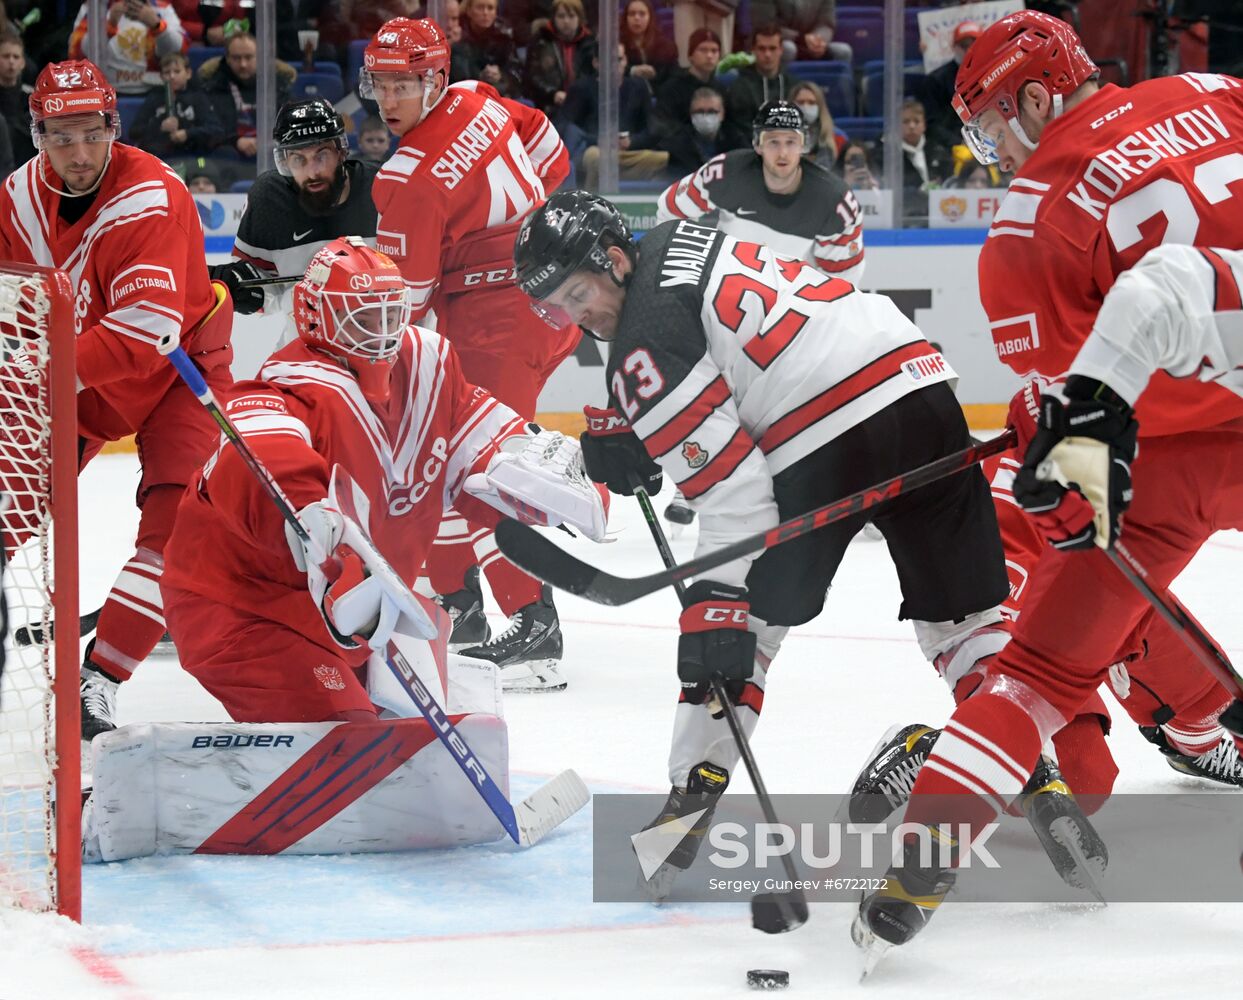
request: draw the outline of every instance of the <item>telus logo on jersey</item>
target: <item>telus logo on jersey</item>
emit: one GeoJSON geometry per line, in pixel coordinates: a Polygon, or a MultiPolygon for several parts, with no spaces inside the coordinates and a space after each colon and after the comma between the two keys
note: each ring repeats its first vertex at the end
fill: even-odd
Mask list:
{"type": "Polygon", "coordinates": [[[681,221],[677,226],[666,250],[661,265],[661,280],[658,287],[664,288],[682,285],[698,285],[702,278],[704,266],[719,235],[717,231],[681,221]]]}
{"type": "Polygon", "coordinates": [[[508,114],[496,100],[488,99],[482,108],[465,126],[454,141],[431,168],[432,174],[445,182],[446,188],[450,190],[456,187],[472,166],[491,146],[492,140],[498,136],[510,119],[508,114]]]}
{"type": "Polygon", "coordinates": [[[399,492],[390,492],[389,501],[389,512],[394,516],[401,516],[409,512],[424,498],[431,487],[440,476],[448,456],[446,439],[438,436],[431,445],[430,456],[422,466],[422,479],[407,490],[403,489],[399,492]]]}

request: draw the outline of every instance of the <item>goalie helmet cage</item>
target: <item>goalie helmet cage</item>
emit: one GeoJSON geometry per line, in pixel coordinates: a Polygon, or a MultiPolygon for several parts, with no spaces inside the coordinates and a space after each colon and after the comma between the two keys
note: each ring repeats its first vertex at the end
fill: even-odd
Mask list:
{"type": "Polygon", "coordinates": [[[69,275],[55,269],[0,262],[0,490],[8,625],[0,688],[0,907],[55,911],[80,920],[81,834],[79,645],[78,622],[77,483],[78,455],[76,404],[74,301],[69,275]],[[12,630],[25,624],[43,638],[30,646],[14,646],[12,630]],[[53,638],[52,622],[61,628],[53,638]]]}

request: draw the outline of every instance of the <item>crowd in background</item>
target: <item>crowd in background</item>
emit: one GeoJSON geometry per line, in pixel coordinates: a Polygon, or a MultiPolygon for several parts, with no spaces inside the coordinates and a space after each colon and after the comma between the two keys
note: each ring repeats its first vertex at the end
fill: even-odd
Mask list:
{"type": "MultiPolygon", "coordinates": [[[[724,151],[750,145],[752,118],[764,102],[780,97],[798,103],[810,128],[810,156],[860,190],[879,188],[886,154],[882,120],[864,113],[875,101],[865,99],[868,68],[852,65],[852,47],[836,38],[836,0],[740,0],[623,0],[619,7],[617,63],[619,70],[619,169],[624,185],[659,188],[724,151]],[[849,77],[845,98],[799,76],[833,62],[849,77]]],[[[115,0],[107,6],[105,70],[121,98],[124,139],[168,160],[195,190],[243,190],[256,170],[258,57],[253,0],[115,0]]],[[[444,28],[452,44],[451,82],[476,79],[492,84],[502,95],[541,108],[552,120],[570,148],[579,186],[595,186],[598,174],[598,84],[601,55],[594,28],[598,8],[569,0],[446,0],[444,28]]],[[[276,0],[276,105],[292,97],[325,96],[345,114],[357,157],[383,161],[394,142],[371,104],[357,95],[358,44],[392,16],[422,16],[418,0],[276,0]]],[[[941,186],[1000,187],[1007,181],[995,169],[977,166],[960,143],[958,120],[950,105],[954,73],[981,28],[963,21],[953,33],[954,60],[926,75],[907,66],[900,124],[902,171],[909,217],[926,214],[926,191],[941,186]]],[[[84,57],[91,30],[86,5],[74,11],[76,0],[6,0],[0,0],[0,99],[8,126],[0,136],[0,177],[33,156],[26,100],[38,68],[47,61],[84,57]]]]}

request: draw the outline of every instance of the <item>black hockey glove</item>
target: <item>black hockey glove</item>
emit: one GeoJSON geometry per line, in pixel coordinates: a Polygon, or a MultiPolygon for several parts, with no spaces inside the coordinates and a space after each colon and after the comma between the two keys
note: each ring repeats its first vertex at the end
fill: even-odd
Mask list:
{"type": "Polygon", "coordinates": [[[221,282],[228,288],[235,312],[244,315],[250,315],[262,309],[264,302],[264,292],[262,287],[242,287],[241,282],[270,277],[249,261],[237,260],[226,263],[208,266],[209,276],[212,280],[221,282]]]}
{"type": "Polygon", "coordinates": [[[1121,516],[1132,500],[1131,464],[1136,454],[1138,425],[1128,404],[1103,382],[1072,375],[1065,385],[1066,402],[1050,395],[1043,395],[1037,429],[1012,486],[1015,498],[1038,524],[1054,548],[1072,550],[1111,547],[1119,536],[1121,516]]]}
{"type": "Polygon", "coordinates": [[[686,590],[680,622],[681,632],[678,649],[678,672],[685,700],[692,704],[702,704],[711,694],[710,680],[716,675],[722,677],[731,700],[737,703],[741,696],[745,681],[752,677],[756,651],[756,635],[747,630],[749,607],[746,589],[710,581],[698,581],[686,590]]]}
{"type": "Polygon", "coordinates": [[[631,473],[637,474],[648,494],[653,496],[659,493],[663,482],[663,474],[660,467],[651,457],[625,420],[616,410],[585,406],[584,411],[587,421],[587,430],[580,438],[585,471],[594,482],[606,485],[611,493],[626,496],[632,495],[631,473]]]}

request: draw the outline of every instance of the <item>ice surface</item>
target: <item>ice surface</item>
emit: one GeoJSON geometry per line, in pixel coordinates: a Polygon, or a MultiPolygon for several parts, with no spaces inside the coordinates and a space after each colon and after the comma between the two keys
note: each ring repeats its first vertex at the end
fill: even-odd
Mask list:
{"type": "MultiPolygon", "coordinates": [[[[1183,997],[1236,989],[1243,964],[1243,907],[1230,905],[996,906],[949,904],[912,947],[893,951],[864,987],[857,985],[861,956],[848,939],[850,905],[813,905],[810,923],[792,934],[769,938],[751,930],[745,905],[663,906],[591,903],[590,807],[531,851],[503,843],[454,851],[327,858],[169,858],[88,867],[82,928],[51,916],[0,913],[0,999],[58,998],[344,1000],[355,998],[723,998],[748,996],[746,969],[772,967],[791,971],[790,998],[799,997],[1183,997]]],[[[823,615],[791,635],[774,666],[755,751],[772,792],[844,791],[877,736],[893,722],[943,722],[950,700],[897,616],[897,584],[882,543],[858,541],[851,547],[823,615]]],[[[514,696],[507,700],[515,796],[523,796],[552,774],[573,766],[594,790],[666,790],[665,760],[675,692],[676,603],[669,593],[612,610],[559,596],[570,688],[561,694],[514,696]]],[[[132,456],[104,456],[82,476],[82,607],[96,608],[131,550],[137,465],[132,456]]],[[[1174,589],[1240,661],[1243,657],[1243,627],[1236,586],[1243,542],[1236,532],[1213,538],[1174,589]]],[[[170,659],[151,659],[119,694],[121,721],[223,719],[222,708],[170,659]]],[[[1167,767],[1117,709],[1110,743],[1122,768],[1119,790],[1170,791],[1195,787],[1167,767]]],[[[577,548],[614,572],[638,576],[660,563],[634,503],[614,501],[614,544],[577,548]]],[[[673,544],[680,559],[690,556],[694,530],[673,544]]]]}

